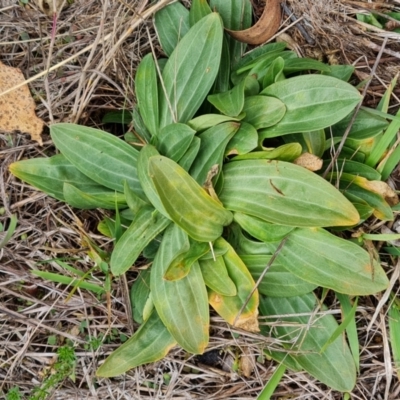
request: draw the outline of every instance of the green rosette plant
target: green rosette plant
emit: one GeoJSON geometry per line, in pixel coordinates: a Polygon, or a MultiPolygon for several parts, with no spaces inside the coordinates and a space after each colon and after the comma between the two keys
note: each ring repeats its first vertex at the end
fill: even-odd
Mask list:
{"type": "Polygon", "coordinates": [[[106,359],[96,373],[101,377],[113,377],[140,365],[161,359],[177,344],[191,354],[202,354],[208,345],[210,306],[228,323],[246,330],[259,332],[258,316],[290,315],[291,325],[269,331],[262,328],[260,335],[284,335],[291,340],[287,355],[265,348],[264,352],[290,369],[307,371],[322,382],[341,392],[351,391],[356,382],[357,350],[348,346],[341,336],[342,330],[332,315],[314,318],[324,307],[313,291],[319,287],[335,291],[343,303],[350,304],[349,298],[376,293],[386,289],[389,281],[380,263],[346,233],[372,215],[383,220],[393,219],[393,211],[382,188],[390,164],[384,152],[392,142],[398,118],[386,114],[387,106],[382,101],[381,110],[361,109],[338,159],[340,174],[336,168],[324,177],[297,164],[303,155],[316,157],[325,168],[331,159],[330,152],[342,139],[349,121],[362,98],[357,89],[347,82],[353,70],[351,66],[331,66],[312,60],[299,58],[282,43],[271,43],[244,54],[245,46],[224,34],[224,27],[248,28],[251,21],[251,1],[211,0],[210,8],[206,2],[194,0],[190,11],[177,1],[156,13],[154,21],[159,41],[168,58],[157,60],[150,54],[144,57],[137,70],[135,85],[138,107],[130,114],[136,136],[127,134],[124,140],[104,131],[72,124],[61,123],[50,126],[51,137],[60,154],[47,158],[19,161],[9,167],[15,176],[73,207],[117,209],[118,218],[128,222],[126,229],[109,219],[99,224],[99,231],[116,239],[113,250],[105,259],[114,277],[133,269],[139,256],[152,261],[149,269],[139,273],[131,292],[133,317],[140,327],[132,337],[106,359]],[[307,330],[292,329],[294,325],[311,327],[307,330]],[[233,13],[239,2],[242,6],[242,13],[233,13]]]}

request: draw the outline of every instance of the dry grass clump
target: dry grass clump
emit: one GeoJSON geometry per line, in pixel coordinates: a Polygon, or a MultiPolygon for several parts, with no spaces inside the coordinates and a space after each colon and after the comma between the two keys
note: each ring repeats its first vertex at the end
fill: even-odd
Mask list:
{"type": "MultiPolygon", "coordinates": [[[[4,132],[0,136],[0,222],[5,224],[12,213],[18,214],[18,228],[8,246],[0,251],[0,398],[4,398],[10,388],[19,386],[21,394],[28,398],[34,388],[39,386],[54,373],[57,349],[69,343],[74,346],[76,357],[75,380],[68,377],[57,383],[48,394],[48,399],[254,399],[274,371],[274,364],[261,357],[263,346],[279,346],[278,341],[273,342],[249,333],[238,334],[218,318],[212,318],[212,336],[207,357],[190,356],[180,349],[174,349],[164,361],[138,368],[118,378],[97,380],[94,372],[103,359],[137,328],[131,321],[128,289],[136,277],[136,272],[129,272],[125,280],[113,281],[111,296],[97,296],[86,290],[77,290],[71,294],[71,288],[35,277],[30,271],[38,269],[63,274],[69,274],[53,260],[59,259],[84,272],[90,271],[94,264],[87,255],[88,238],[106,251],[110,246],[109,241],[98,233],[96,226],[104,211],[76,211],[18,181],[8,173],[8,165],[16,160],[54,154],[54,149],[45,130],[44,146],[40,147],[21,134],[10,135],[4,132]],[[231,371],[241,357],[249,360],[249,376],[231,371]]],[[[37,115],[47,123],[66,121],[108,129],[102,125],[101,119],[105,112],[122,108],[131,109],[135,103],[134,78],[136,67],[141,58],[150,51],[150,40],[159,54],[150,19],[155,10],[170,1],[163,0],[150,7],[146,1],[79,0],[67,5],[55,20],[39,10],[40,1],[24,7],[15,0],[1,0],[0,5],[0,59],[7,65],[20,68],[30,83],[30,88],[37,104],[37,115]]],[[[286,4],[303,26],[309,37],[305,38],[288,18],[282,25],[302,54],[336,62],[354,62],[360,77],[369,74],[386,35],[388,39],[372,86],[369,101],[376,103],[399,68],[399,35],[389,32],[368,31],[353,18],[356,12],[362,12],[373,4],[365,1],[354,2],[346,0],[287,0],[286,4]]],[[[400,399],[400,384],[393,372],[388,347],[386,308],[380,306],[378,315],[374,315],[380,298],[370,297],[360,301],[357,314],[361,351],[361,371],[353,399],[400,399]]],[[[331,391],[303,373],[286,373],[273,399],[341,399],[342,395],[331,391]]],[[[104,285],[104,274],[96,269],[90,272],[92,282],[104,285]]],[[[394,260],[387,260],[386,268],[390,277],[399,269],[394,260]]],[[[338,304],[332,302],[329,312],[339,314],[338,304]]],[[[394,1],[381,6],[400,8],[400,1],[394,1]]],[[[394,96],[392,106],[398,106],[399,100],[394,96]]]]}

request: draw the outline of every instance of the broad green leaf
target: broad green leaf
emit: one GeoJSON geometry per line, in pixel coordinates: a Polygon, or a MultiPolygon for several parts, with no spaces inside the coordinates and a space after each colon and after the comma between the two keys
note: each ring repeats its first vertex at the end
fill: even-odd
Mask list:
{"type": "Polygon", "coordinates": [[[159,103],[158,84],[156,66],[153,56],[150,52],[141,61],[137,69],[135,79],[135,90],[137,101],[143,121],[152,136],[156,136],[158,134],[159,126],[159,103]]]}
{"type": "Polygon", "coordinates": [[[66,202],[73,207],[84,209],[89,209],[102,208],[114,210],[117,207],[127,208],[127,205],[124,193],[115,192],[101,186],[97,187],[89,187],[84,191],[68,183],[64,183],[63,190],[64,197],[66,202]]]}
{"type": "Polygon", "coordinates": [[[109,133],[100,130],[79,125],[64,123],[52,124],[50,130],[51,136],[56,146],[62,153],[74,166],[91,179],[99,184],[122,193],[124,189],[125,180],[129,186],[140,198],[145,199],[144,194],[140,185],[136,166],[139,152],[125,142],[109,133]]]}
{"type": "Polygon", "coordinates": [[[274,242],[282,240],[283,238],[295,228],[292,226],[287,226],[270,223],[260,219],[256,217],[245,214],[238,212],[233,213],[234,221],[238,223],[241,227],[244,230],[248,233],[253,237],[264,242],[274,242]]]}
{"type": "Polygon", "coordinates": [[[187,151],[186,152],[181,158],[178,163],[185,171],[189,171],[192,165],[195,160],[200,149],[201,144],[201,140],[196,136],[195,136],[192,141],[187,151]]]}
{"type": "Polygon", "coordinates": [[[179,2],[175,2],[158,11],[154,17],[154,25],[156,30],[157,36],[163,50],[167,56],[171,56],[178,43],[189,30],[190,26],[189,21],[189,11],[179,2]]]}
{"type": "Polygon", "coordinates": [[[245,91],[245,96],[254,96],[259,94],[260,90],[260,85],[258,81],[255,76],[247,76],[244,81],[245,81],[245,86],[244,93],[245,91]]]}
{"type": "Polygon", "coordinates": [[[283,59],[297,58],[296,53],[291,51],[275,51],[266,54],[258,60],[258,61],[253,63],[249,66],[246,66],[237,71],[232,73],[231,79],[234,84],[238,84],[242,80],[249,76],[253,76],[257,78],[260,83],[263,83],[264,77],[268,73],[268,69],[272,63],[277,57],[281,57],[283,59]],[[244,72],[237,73],[242,70],[244,72]]]}
{"type": "Polygon", "coordinates": [[[272,137],[292,133],[298,133],[319,130],[330,126],[338,122],[348,115],[356,106],[361,100],[361,96],[356,88],[347,83],[332,77],[320,75],[304,75],[280,81],[268,87],[261,92],[263,95],[275,97],[280,100],[285,104],[287,111],[279,123],[262,131],[263,137],[272,137]]]}
{"type": "Polygon", "coordinates": [[[243,111],[246,115],[244,121],[252,125],[257,130],[275,125],[284,117],[286,110],[285,104],[278,99],[273,97],[263,96],[251,96],[246,98],[244,104],[243,111]]]}
{"type": "Polygon", "coordinates": [[[257,217],[265,221],[288,226],[342,226],[358,224],[359,219],[358,213],[352,204],[333,186],[322,178],[307,170],[296,165],[281,161],[259,160],[242,160],[232,162],[224,166],[224,184],[219,196],[225,208],[257,217]]]}
{"type": "Polygon", "coordinates": [[[355,316],[357,301],[355,301],[353,306],[351,305],[350,296],[344,295],[336,292],[336,296],[339,300],[342,311],[343,316],[345,319],[350,315],[351,317],[348,322],[345,328],[349,345],[355,364],[358,374],[360,371],[360,351],[361,347],[359,341],[356,320],[355,316]],[[354,309],[354,315],[352,314],[354,309]]]}
{"type": "Polygon", "coordinates": [[[208,195],[206,191],[180,166],[167,158],[160,156],[155,156],[150,158],[149,163],[149,170],[156,189],[165,209],[168,213],[171,219],[191,237],[195,240],[202,242],[208,242],[213,241],[219,237],[222,233],[223,227],[232,222],[232,214],[221,206],[221,204],[208,195]]]}
{"type": "Polygon", "coordinates": [[[286,59],[284,62],[284,67],[283,72],[286,74],[290,74],[303,71],[310,70],[315,70],[323,72],[329,73],[331,70],[330,66],[317,60],[312,59],[308,58],[296,58],[294,59],[286,59]]]}
{"type": "Polygon", "coordinates": [[[222,93],[228,91],[230,87],[230,81],[231,63],[230,50],[229,48],[230,38],[228,35],[224,35],[223,40],[221,56],[221,60],[217,76],[215,80],[212,88],[211,93],[222,93]]]}
{"type": "Polygon", "coordinates": [[[212,11],[206,0],[193,0],[190,8],[189,15],[189,20],[190,26],[194,25],[198,22],[204,17],[212,12],[212,11]]]}
{"type": "Polygon", "coordinates": [[[208,129],[224,122],[235,121],[239,121],[239,119],[218,114],[204,114],[193,119],[188,122],[188,125],[193,129],[198,132],[208,129]]]}
{"type": "MultiPolygon", "coordinates": [[[[224,27],[233,30],[243,30],[249,28],[252,22],[252,5],[250,0],[232,0],[228,1],[224,0],[210,0],[210,6],[212,10],[216,10],[220,14],[223,21],[224,27]]],[[[227,40],[229,46],[230,64],[233,66],[239,61],[246,48],[246,44],[237,41],[228,35],[227,40]]]]}
{"type": "Polygon", "coordinates": [[[122,110],[111,111],[107,113],[103,116],[102,121],[103,124],[110,123],[117,123],[129,125],[132,122],[133,118],[131,111],[125,110],[126,109],[122,110]]]}
{"type": "Polygon", "coordinates": [[[236,253],[234,249],[221,237],[216,241],[216,245],[227,248],[227,252],[222,256],[229,276],[236,286],[237,294],[234,296],[225,296],[211,290],[209,290],[209,302],[216,312],[230,324],[248,331],[258,331],[259,329],[257,317],[258,313],[259,295],[256,289],[249,299],[248,298],[254,288],[255,283],[246,266],[241,259],[236,253]],[[246,300],[248,301],[241,314],[239,315],[241,309],[246,300]]]}
{"type": "Polygon", "coordinates": [[[306,281],[327,288],[332,289],[337,292],[352,295],[367,295],[383,291],[388,285],[388,280],[384,271],[378,262],[372,259],[369,253],[361,247],[354,243],[336,236],[320,228],[298,228],[290,233],[284,245],[277,256],[276,261],[281,264],[289,271],[306,281]]]}
{"type": "Polygon", "coordinates": [[[148,204],[147,203],[140,199],[130,188],[125,181],[124,189],[124,193],[126,201],[127,204],[130,210],[135,214],[144,206],[148,204]]]}
{"type": "Polygon", "coordinates": [[[274,42],[259,47],[249,52],[235,65],[234,70],[238,75],[246,71],[250,70],[257,64],[261,61],[263,61],[266,59],[271,59],[271,62],[276,58],[284,51],[286,47],[286,43],[282,42],[274,42]]]}
{"type": "MultiPolygon", "coordinates": [[[[382,220],[393,220],[394,217],[392,209],[383,197],[384,193],[380,193],[376,188],[376,183],[368,180],[362,177],[346,173],[330,173],[327,177],[334,180],[339,179],[340,176],[339,187],[345,196],[352,201],[364,203],[374,208],[374,216],[382,220]]],[[[378,181],[378,185],[380,185],[380,181],[378,181]]]]}
{"type": "Polygon", "coordinates": [[[197,261],[193,264],[188,275],[179,280],[171,281],[165,281],[164,276],[168,266],[177,255],[188,248],[189,242],[185,233],[176,225],[171,225],[165,232],[161,245],[152,266],[151,275],[151,291],[154,304],[161,319],[178,344],[188,352],[196,354],[203,353],[208,343],[209,337],[209,312],[206,289],[197,261]]]}
{"type": "Polygon", "coordinates": [[[149,172],[149,161],[152,156],[157,156],[159,154],[155,147],[151,145],[147,145],[142,148],[139,154],[137,166],[140,183],[147,198],[154,207],[163,215],[169,219],[169,216],[162,203],[155,188],[149,172]]]}
{"type": "Polygon", "coordinates": [[[196,133],[196,131],[190,128],[187,124],[175,123],[167,126],[162,129],[157,139],[157,148],[160,153],[161,154],[175,161],[179,161],[189,148],[194,136],[196,133]]]}
{"type": "Polygon", "coordinates": [[[232,89],[222,93],[214,94],[208,96],[207,100],[224,115],[232,117],[238,117],[242,111],[244,104],[245,99],[244,95],[245,85],[245,79],[238,85],[233,87],[232,89]]]}
{"type": "Polygon", "coordinates": [[[151,135],[144,123],[138,107],[136,107],[138,106],[134,107],[132,113],[133,121],[133,125],[136,132],[143,140],[145,143],[149,143],[151,139],[151,135]]]}
{"type": "Polygon", "coordinates": [[[302,146],[298,143],[288,143],[283,145],[276,148],[263,148],[263,151],[255,151],[242,155],[236,156],[233,161],[258,159],[271,160],[276,160],[292,162],[300,156],[302,152],[302,146]]]}
{"type": "Polygon", "coordinates": [[[237,155],[246,154],[250,152],[256,148],[258,144],[258,134],[255,128],[251,125],[245,122],[241,122],[239,130],[235,134],[226,146],[225,155],[237,155]]]}
{"type": "MultiPolygon", "coordinates": [[[[328,347],[324,353],[320,354],[319,351],[337,327],[337,323],[331,314],[313,316],[314,309],[317,305],[315,296],[311,293],[302,296],[286,298],[262,298],[260,302],[260,310],[263,315],[270,317],[277,314],[274,330],[277,337],[281,337],[286,341],[295,341],[294,345],[290,344],[290,350],[294,351],[291,355],[310,375],[332,388],[342,392],[349,392],[354,388],[356,380],[356,369],[349,348],[343,339],[339,338],[328,347]],[[288,315],[283,318],[286,323],[282,323],[282,315],[288,315]]],[[[269,319],[270,323],[275,321],[269,319]]]]}
{"type": "Polygon", "coordinates": [[[276,243],[270,243],[262,242],[250,239],[248,236],[245,236],[240,226],[234,222],[229,226],[228,231],[228,241],[235,250],[240,257],[244,255],[272,255],[276,251],[277,245],[276,243]]]}
{"type": "Polygon", "coordinates": [[[186,123],[192,118],[202,103],[212,86],[218,72],[222,48],[223,29],[221,20],[218,14],[213,12],[194,25],[179,43],[171,55],[163,71],[162,76],[164,87],[160,97],[160,124],[161,128],[173,122],[179,122],[186,123]]]}
{"type": "Polygon", "coordinates": [[[198,135],[201,141],[199,152],[190,169],[190,174],[201,186],[205,183],[208,174],[211,168],[217,163],[221,168],[226,147],[228,143],[239,129],[240,125],[236,122],[225,122],[209,129],[198,135]]]}
{"type": "Polygon", "coordinates": [[[145,247],[160,233],[168,226],[171,221],[160,214],[151,206],[147,206],[140,209],[129,227],[117,242],[112,253],[110,263],[112,273],[116,276],[120,275],[127,271],[135,262],[145,247]]]}
{"type": "Polygon", "coordinates": [[[96,294],[101,295],[105,293],[104,287],[86,281],[81,278],[76,278],[58,274],[45,271],[33,270],[31,274],[38,276],[43,279],[62,284],[70,286],[72,288],[79,288],[91,291],[96,294]]]}
{"type": "Polygon", "coordinates": [[[271,85],[276,82],[278,82],[285,79],[283,72],[285,61],[282,57],[277,57],[270,65],[267,70],[263,78],[262,87],[265,88],[271,85]]]}
{"type": "Polygon", "coordinates": [[[10,165],[9,169],[13,175],[55,198],[59,200],[65,201],[63,190],[64,183],[70,184],[82,190],[106,190],[105,186],[101,186],[97,183],[89,178],[81,172],[61,154],[46,158],[37,158],[15,162],[10,165]]]}
{"type": "Polygon", "coordinates": [[[139,271],[138,276],[132,286],[130,292],[130,299],[132,311],[132,317],[137,323],[142,324],[145,319],[143,318],[145,305],[148,300],[150,293],[150,269],[139,271]]]}
{"type": "MultiPolygon", "coordinates": [[[[339,157],[336,162],[335,167],[335,171],[342,173],[350,174],[354,176],[358,176],[363,177],[369,180],[381,180],[381,174],[373,168],[361,162],[358,162],[350,159],[339,157]]],[[[324,164],[322,170],[325,170],[330,162],[330,159],[324,161],[324,164]]]]}
{"type": "Polygon", "coordinates": [[[215,259],[211,258],[205,259],[201,259],[199,262],[200,267],[204,281],[207,287],[218,294],[226,296],[235,296],[237,292],[235,284],[229,276],[224,260],[222,256],[217,256],[215,259]]]}
{"type": "Polygon", "coordinates": [[[151,315],[133,336],[124,343],[108,357],[96,372],[96,375],[100,377],[112,377],[120,375],[137,366],[157,361],[163,358],[168,354],[169,350],[175,346],[176,342],[162,322],[154,310],[151,315]]]}
{"type": "Polygon", "coordinates": [[[184,278],[190,271],[191,266],[209,251],[209,244],[204,242],[190,241],[190,248],[186,251],[179,254],[174,258],[168,267],[164,276],[164,279],[170,281],[178,280],[184,278]]]}
{"type": "MultiPolygon", "coordinates": [[[[292,143],[297,143],[301,144],[302,148],[302,153],[309,153],[321,158],[326,150],[327,142],[325,133],[326,132],[322,129],[316,131],[284,135],[282,138],[287,144],[292,143]]],[[[330,149],[330,143],[329,146],[330,149]]]]}
{"type": "MultiPolygon", "coordinates": [[[[275,261],[274,261],[263,278],[258,287],[259,292],[262,294],[273,297],[287,297],[296,296],[312,292],[317,286],[317,285],[307,282],[285,269],[284,266],[275,261]]],[[[241,259],[246,265],[254,280],[257,281],[270,262],[272,255],[240,255],[241,259]]]]}
{"type": "Polygon", "coordinates": [[[347,82],[349,81],[353,73],[354,73],[355,67],[351,65],[330,65],[330,71],[328,72],[322,72],[323,75],[331,76],[344,81],[347,82]]]}

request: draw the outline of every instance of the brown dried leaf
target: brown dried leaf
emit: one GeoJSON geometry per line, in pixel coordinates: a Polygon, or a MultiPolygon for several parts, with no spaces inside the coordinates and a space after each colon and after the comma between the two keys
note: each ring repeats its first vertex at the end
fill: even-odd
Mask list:
{"type": "Polygon", "coordinates": [[[311,171],[317,171],[321,169],[323,164],[323,162],[320,158],[313,154],[307,153],[308,152],[304,153],[294,161],[294,164],[296,164],[305,168],[311,171]]]}
{"type": "Polygon", "coordinates": [[[365,188],[382,196],[389,205],[392,206],[397,205],[399,202],[399,198],[396,192],[386,183],[382,181],[366,181],[365,185],[363,185],[365,188]]]}
{"type": "MultiPolygon", "coordinates": [[[[30,134],[32,139],[37,141],[42,146],[41,134],[44,122],[35,115],[35,103],[31,96],[28,86],[25,85],[4,95],[0,96],[0,131],[10,132],[19,131],[30,134]]],[[[0,62],[0,94],[26,80],[19,69],[7,66],[0,62]]]]}
{"type": "Polygon", "coordinates": [[[234,31],[227,29],[226,30],[230,35],[238,41],[254,45],[259,45],[266,42],[268,40],[278,31],[281,20],[281,15],[280,0],[266,0],[265,7],[262,15],[255,25],[248,29],[239,31],[234,31]]]}
{"type": "Polygon", "coordinates": [[[251,351],[248,347],[245,347],[239,360],[239,369],[242,375],[246,377],[247,378],[249,378],[253,372],[255,368],[254,356],[251,351]]]}

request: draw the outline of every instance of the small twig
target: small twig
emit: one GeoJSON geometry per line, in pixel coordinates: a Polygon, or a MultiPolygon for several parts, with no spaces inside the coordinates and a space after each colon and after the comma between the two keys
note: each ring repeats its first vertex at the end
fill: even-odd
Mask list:
{"type": "Polygon", "coordinates": [[[288,238],[286,235],[280,243],[260,276],[254,286],[252,290],[249,294],[246,299],[234,320],[232,325],[235,326],[237,322],[238,319],[247,305],[251,298],[254,293],[257,289],[269,269],[282,249],[288,238]]]}
{"type": "Polygon", "coordinates": [[[315,42],[310,36],[300,21],[294,14],[292,10],[284,3],[283,2],[282,7],[287,16],[291,19],[291,21],[296,23],[296,26],[308,44],[313,45],[315,45],[315,42]]]}
{"type": "Polygon", "coordinates": [[[387,38],[385,38],[382,45],[373,67],[370,75],[371,79],[367,82],[363,90],[362,97],[361,101],[358,104],[348,126],[333,157],[331,161],[325,171],[323,177],[325,178],[335,164],[342,150],[350,132],[353,126],[364,99],[370,85],[375,74],[387,42],[387,38]]]}

